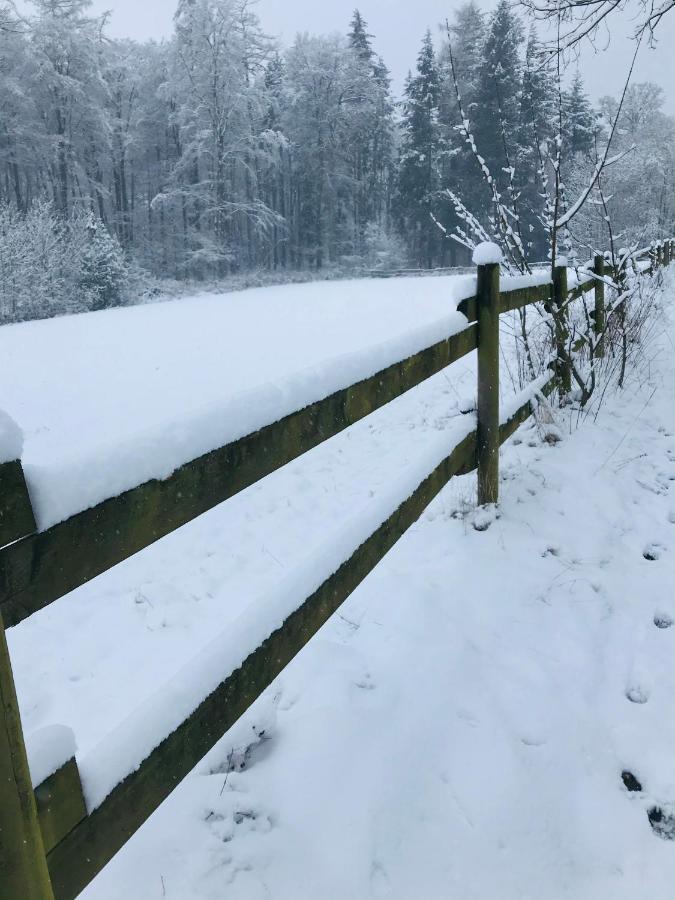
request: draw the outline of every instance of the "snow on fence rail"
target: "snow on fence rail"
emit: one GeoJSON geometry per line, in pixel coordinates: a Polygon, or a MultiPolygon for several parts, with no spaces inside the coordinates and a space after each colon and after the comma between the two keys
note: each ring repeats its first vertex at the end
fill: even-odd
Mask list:
{"type": "MultiPolygon", "coordinates": [[[[605,321],[604,288],[609,272],[601,255],[587,275],[567,291],[567,268],[555,267],[553,280],[547,275],[510,282],[512,289],[500,291],[499,264],[478,265],[476,294],[457,307],[467,318],[466,328],[365,379],[182,466],[165,480],[152,480],[38,533],[20,459],[0,463],[0,893],[4,900],[69,900],[78,895],[178,784],[246,710],[374,568],[453,476],[478,469],[478,502],[492,503],[498,500],[498,447],[531,415],[534,398],[568,386],[569,374],[560,362],[499,411],[499,314],[538,302],[564,307],[591,289],[595,294],[595,331],[602,335],[605,321]],[[272,620],[247,638],[229,672],[221,654],[212,654],[217,665],[201,696],[185,695],[186,716],[168,733],[157,733],[136,760],[115,742],[106,756],[132,760],[102,791],[85,793],[70,740],[46,737],[38,765],[31,759],[35,785],[31,776],[4,630],[325,441],[474,350],[478,350],[478,410],[460,420],[443,460],[423,459],[406,483],[397,484],[359,538],[344,541],[332,556],[332,572],[293,580],[272,620]]],[[[675,244],[669,240],[648,253],[651,268],[670,263],[675,244]]]]}

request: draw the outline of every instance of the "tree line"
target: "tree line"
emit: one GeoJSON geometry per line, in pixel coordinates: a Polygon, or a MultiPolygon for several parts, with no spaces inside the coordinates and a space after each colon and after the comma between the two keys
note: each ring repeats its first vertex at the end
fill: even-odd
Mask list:
{"type": "MultiPolygon", "coordinates": [[[[90,15],[88,0],[31,0],[29,15],[21,16],[7,0],[0,0],[0,270],[7,274],[0,292],[0,317],[9,320],[40,313],[46,301],[21,295],[25,272],[41,270],[52,291],[79,296],[67,309],[96,308],[115,303],[130,272],[176,279],[217,279],[252,270],[350,270],[394,265],[435,266],[466,262],[466,249],[450,236],[463,226],[453,196],[480,218],[490,219],[491,193],[467,139],[459,101],[480,154],[501,193],[518,198],[518,227],[529,258],[543,259],[547,249],[537,219],[541,196],[539,147],[562,134],[566,143],[565,176],[571,186],[591,163],[613,101],[594,111],[578,73],[564,89],[533,28],[528,33],[506,0],[488,15],[472,1],[461,6],[436,45],[427,31],[400,103],[393,97],[390,74],[360,13],[355,11],[344,35],[300,35],[283,51],[266,35],[248,0],[178,0],[172,38],[162,42],[113,40],[106,34],[106,17],[90,15]]],[[[631,127],[652,170],[658,220],[644,224],[655,231],[672,218],[672,121],[662,113],[662,99],[656,86],[640,86],[648,96],[649,122],[619,129],[622,140],[631,127]]],[[[640,154],[633,154],[633,168],[612,198],[629,224],[636,222],[634,183],[641,169],[640,154]]],[[[588,243],[598,225],[588,218],[579,226],[579,241],[588,243]]],[[[640,96],[620,113],[640,111],[640,96]]]]}

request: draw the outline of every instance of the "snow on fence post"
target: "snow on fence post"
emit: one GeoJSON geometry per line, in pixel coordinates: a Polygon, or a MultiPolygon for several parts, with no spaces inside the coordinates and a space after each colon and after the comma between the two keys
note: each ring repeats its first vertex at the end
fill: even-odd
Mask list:
{"type": "Polygon", "coordinates": [[[495,244],[483,243],[474,250],[473,261],[477,265],[478,367],[477,415],[477,463],[478,505],[497,503],[499,492],[499,448],[500,444],[499,421],[499,321],[501,252],[495,244]]]}
{"type": "Polygon", "coordinates": [[[597,254],[594,259],[594,272],[597,277],[594,284],[594,296],[595,300],[594,321],[594,329],[597,340],[595,355],[599,358],[604,357],[604,342],[602,337],[605,327],[605,287],[603,279],[604,277],[604,256],[601,254],[597,254]]]}
{"type": "Polygon", "coordinates": [[[54,900],[25,747],[20,717],[3,621],[0,614],[0,882],[3,900],[54,900]]]}
{"type": "Polygon", "coordinates": [[[555,323],[557,354],[557,363],[561,395],[568,395],[571,389],[571,372],[566,345],[568,336],[567,319],[568,282],[567,275],[567,263],[566,259],[559,259],[554,267],[553,274],[553,302],[556,310],[555,323]]]}

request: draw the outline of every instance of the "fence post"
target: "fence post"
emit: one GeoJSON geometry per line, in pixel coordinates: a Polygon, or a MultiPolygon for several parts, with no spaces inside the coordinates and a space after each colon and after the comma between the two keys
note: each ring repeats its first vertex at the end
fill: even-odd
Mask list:
{"type": "Polygon", "coordinates": [[[598,359],[604,357],[604,341],[602,337],[605,327],[605,287],[603,279],[604,277],[604,256],[601,254],[597,254],[594,259],[594,272],[597,277],[594,284],[595,312],[594,321],[594,328],[597,341],[595,354],[598,359]]]}
{"type": "Polygon", "coordinates": [[[53,896],[28,764],[3,621],[0,614],[0,884],[2,900],[53,900],[53,896]]]}
{"type": "Polygon", "coordinates": [[[558,360],[557,365],[559,376],[561,394],[568,394],[571,389],[571,370],[569,360],[565,359],[567,352],[566,344],[568,335],[567,322],[567,311],[566,307],[568,296],[568,290],[567,269],[566,265],[555,265],[553,272],[553,302],[557,311],[555,318],[556,343],[558,360]]]}
{"type": "Polygon", "coordinates": [[[499,491],[499,330],[500,270],[498,262],[477,266],[478,362],[477,434],[478,505],[497,503],[499,491]]]}

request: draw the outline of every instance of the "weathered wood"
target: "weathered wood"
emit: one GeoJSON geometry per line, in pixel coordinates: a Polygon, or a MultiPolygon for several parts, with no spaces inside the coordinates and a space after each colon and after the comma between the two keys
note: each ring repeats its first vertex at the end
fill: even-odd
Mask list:
{"type": "Polygon", "coordinates": [[[22,538],[36,531],[36,527],[33,512],[20,461],[16,460],[0,464],[0,547],[22,538]]]}
{"type": "Polygon", "coordinates": [[[594,279],[590,278],[568,291],[568,302],[574,301],[593,289],[594,287],[594,279]]]}
{"type": "Polygon", "coordinates": [[[475,349],[477,345],[476,327],[470,327],[364,380],[181,467],[164,481],[154,480],[108,500],[53,527],[0,550],[0,608],[9,627],[232,496],[373,412],[475,349]]]}
{"type": "Polygon", "coordinates": [[[502,313],[517,309],[538,302],[545,303],[550,301],[551,293],[551,283],[541,284],[505,291],[500,289],[500,312],[502,313]]]}
{"type": "Polygon", "coordinates": [[[560,386],[561,394],[566,395],[571,391],[571,371],[566,346],[568,337],[567,314],[568,291],[567,286],[567,266],[555,266],[553,272],[553,296],[557,354],[559,363],[558,370],[560,377],[560,386]]]}
{"type": "Polygon", "coordinates": [[[470,471],[475,467],[475,432],[471,432],[420,485],[417,489],[352,555],[315,593],[311,596],[201,704],[193,714],[155,749],[136,772],[128,776],[90,816],[79,824],[48,854],[48,862],[57,900],[69,900],[79,893],[254,701],[375,567],[454,475],[470,471]]]}
{"type": "Polygon", "coordinates": [[[45,852],[49,852],[56,845],[80,822],[86,817],[87,813],[78,767],[75,758],[72,758],[34,790],[39,823],[45,852]]]}
{"type": "Polygon", "coordinates": [[[477,298],[474,295],[459,302],[456,309],[465,316],[469,323],[476,323],[478,318],[477,307],[477,298]]]}
{"type": "MultiPolygon", "coordinates": [[[[170,735],[152,752],[139,768],[116,787],[97,810],[77,825],[48,855],[48,863],[57,900],[69,900],[77,896],[162,802],[257,698],[376,566],[453,476],[467,473],[476,468],[476,431],[461,441],[405,502],[259,647],[170,735]]],[[[526,401],[499,430],[500,441],[505,441],[531,414],[531,401],[526,401]]],[[[542,391],[549,394],[554,384],[553,378],[542,391]]]]}
{"type": "Polygon", "coordinates": [[[3,900],[54,900],[50,882],[26,753],[4,626],[0,615],[0,895],[3,900]]]}
{"type": "MultiPolygon", "coordinates": [[[[506,312],[539,302],[545,303],[551,300],[551,284],[542,284],[507,290],[500,290],[500,313],[506,312]]],[[[467,319],[472,324],[478,321],[478,301],[476,296],[465,299],[459,302],[457,308],[467,319]]]]}
{"type": "Polygon", "coordinates": [[[478,374],[477,419],[478,504],[498,503],[499,490],[499,321],[500,299],[500,276],[498,264],[478,266],[477,296],[478,306],[478,374]]]}
{"type": "Polygon", "coordinates": [[[594,271],[597,276],[594,285],[594,328],[595,334],[598,339],[595,354],[598,359],[604,357],[604,341],[602,337],[604,333],[606,321],[605,316],[605,286],[604,282],[605,268],[604,256],[599,254],[594,257],[594,271]]]}

